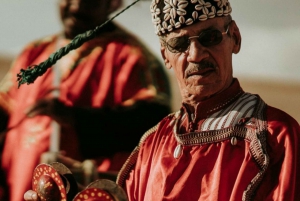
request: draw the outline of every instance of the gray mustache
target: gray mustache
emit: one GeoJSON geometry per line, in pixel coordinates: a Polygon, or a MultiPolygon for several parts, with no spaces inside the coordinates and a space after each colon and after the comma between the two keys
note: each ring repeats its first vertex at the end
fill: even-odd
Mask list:
{"type": "Polygon", "coordinates": [[[213,63],[205,61],[202,61],[202,62],[195,64],[191,65],[193,66],[187,70],[186,69],[185,76],[186,77],[187,77],[191,74],[200,70],[207,69],[215,69],[216,67],[217,66],[213,64],[213,63]]]}

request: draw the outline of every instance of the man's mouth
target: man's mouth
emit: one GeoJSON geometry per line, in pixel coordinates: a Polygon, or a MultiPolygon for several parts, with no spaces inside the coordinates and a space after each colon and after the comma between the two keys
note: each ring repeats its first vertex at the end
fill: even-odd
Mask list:
{"type": "Polygon", "coordinates": [[[212,72],[216,70],[211,68],[207,68],[205,69],[199,70],[192,72],[188,73],[187,76],[187,77],[196,76],[204,76],[202,77],[206,76],[212,72]]]}
{"type": "Polygon", "coordinates": [[[85,19],[80,17],[74,16],[70,16],[69,19],[72,20],[73,23],[76,24],[83,24],[87,21],[85,19]]]}
{"type": "Polygon", "coordinates": [[[198,64],[193,64],[186,72],[186,78],[193,76],[206,76],[210,74],[210,73],[215,71],[217,66],[210,62],[201,62],[198,64]]]}
{"type": "Polygon", "coordinates": [[[80,14],[69,14],[65,16],[65,18],[71,20],[73,23],[78,24],[84,24],[90,22],[88,21],[92,21],[91,20],[88,16],[80,14]]]}

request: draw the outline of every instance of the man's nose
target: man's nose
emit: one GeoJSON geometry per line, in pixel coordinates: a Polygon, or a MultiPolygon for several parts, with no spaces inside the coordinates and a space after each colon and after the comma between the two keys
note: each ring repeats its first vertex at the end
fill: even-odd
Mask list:
{"type": "Polygon", "coordinates": [[[82,0],[71,0],[70,3],[70,11],[75,12],[77,12],[83,7],[82,2],[83,4],[82,0]]]}
{"type": "Polygon", "coordinates": [[[187,51],[188,54],[187,61],[192,63],[196,63],[202,61],[204,59],[209,57],[209,54],[206,48],[200,44],[198,40],[194,39],[192,39],[188,50],[187,51]]]}

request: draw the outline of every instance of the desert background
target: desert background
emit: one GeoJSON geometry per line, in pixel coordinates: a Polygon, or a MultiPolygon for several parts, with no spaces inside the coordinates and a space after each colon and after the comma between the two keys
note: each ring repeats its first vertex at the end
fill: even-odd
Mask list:
{"type": "MultiPolygon", "coordinates": [[[[300,0],[250,0],[230,0],[233,10],[232,15],[240,29],[242,36],[242,45],[241,52],[233,57],[234,76],[238,77],[244,90],[250,92],[260,95],[269,105],[274,106],[285,111],[295,118],[300,123],[300,11],[300,0]]],[[[0,25],[1,29],[0,34],[0,81],[9,68],[14,58],[29,41],[58,32],[62,28],[58,17],[57,0],[0,0],[0,25]]],[[[150,1],[142,0],[114,20],[132,32],[142,40],[160,59],[159,46],[152,24],[149,11],[150,1]]],[[[172,104],[173,110],[179,109],[181,102],[180,96],[172,70],[166,70],[169,75],[172,85],[173,100],[172,104]]],[[[124,0],[124,4],[123,8],[133,2],[133,0],[124,0]]]]}

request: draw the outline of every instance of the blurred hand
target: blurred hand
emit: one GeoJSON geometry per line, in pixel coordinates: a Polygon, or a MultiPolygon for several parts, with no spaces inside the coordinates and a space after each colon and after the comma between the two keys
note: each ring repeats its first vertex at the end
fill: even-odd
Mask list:
{"type": "Polygon", "coordinates": [[[30,191],[25,192],[24,196],[24,200],[27,201],[39,201],[39,199],[36,192],[32,190],[28,190],[30,191]]]}
{"type": "Polygon", "coordinates": [[[26,115],[29,117],[33,117],[39,115],[43,115],[48,116],[57,122],[61,125],[68,125],[72,126],[74,125],[74,121],[72,113],[72,107],[68,106],[67,106],[62,102],[56,98],[48,98],[46,99],[41,99],[39,100],[33,105],[26,110],[26,115]]]}

